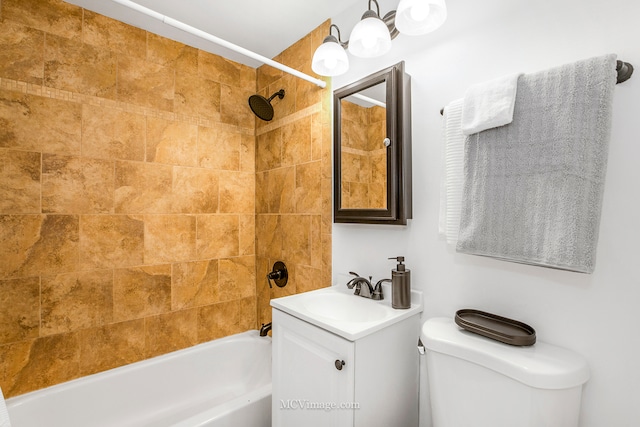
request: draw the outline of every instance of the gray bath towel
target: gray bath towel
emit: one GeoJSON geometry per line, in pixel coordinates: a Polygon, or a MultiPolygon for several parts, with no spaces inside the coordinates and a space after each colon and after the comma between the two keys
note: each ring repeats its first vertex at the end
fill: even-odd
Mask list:
{"type": "Polygon", "coordinates": [[[611,124],[612,97],[616,79],[616,55],[607,55],[520,77],[518,84],[514,118],[511,124],[470,135],[465,144],[464,184],[459,238],[457,252],[494,257],[504,260],[587,273],[593,272],[595,261],[611,124]]]}

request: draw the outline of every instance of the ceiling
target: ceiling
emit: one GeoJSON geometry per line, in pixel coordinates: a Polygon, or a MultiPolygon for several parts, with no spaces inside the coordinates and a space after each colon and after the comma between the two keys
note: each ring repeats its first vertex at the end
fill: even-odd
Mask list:
{"type": "MultiPolygon", "coordinates": [[[[337,15],[357,3],[362,3],[365,11],[366,3],[362,0],[234,0],[133,0],[138,4],[266,57],[272,58],[303,37],[330,17],[337,15]]],[[[152,32],[222,56],[253,67],[261,65],[258,61],[249,58],[171,27],[157,20],[135,11],[110,0],[66,0],[67,2],[152,32]]]]}

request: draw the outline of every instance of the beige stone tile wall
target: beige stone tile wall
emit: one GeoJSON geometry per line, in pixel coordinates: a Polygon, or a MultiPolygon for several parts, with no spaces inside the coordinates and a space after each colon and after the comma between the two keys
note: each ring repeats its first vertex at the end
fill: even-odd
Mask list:
{"type": "MultiPolygon", "coordinates": [[[[331,107],[332,93],[330,84],[324,89],[265,65],[257,70],[258,93],[267,97],[283,88],[286,96],[281,100],[275,97],[272,103],[275,112],[273,121],[267,122],[256,119],[256,282],[258,298],[258,321],[264,323],[271,321],[270,298],[307,291],[331,285],[331,231],[332,223],[331,186],[332,160],[331,107]],[[274,262],[280,260],[287,265],[290,277],[287,286],[269,288],[266,277],[274,262]]],[[[277,56],[275,60],[312,75],[311,60],[315,49],[329,32],[330,22],[327,21],[308,35],[277,56]]]]}
{"type": "Polygon", "coordinates": [[[342,167],[341,198],[344,208],[374,209],[386,208],[386,149],[382,146],[382,142],[386,136],[386,110],[378,105],[369,108],[342,100],[341,109],[341,141],[342,145],[341,158],[342,167]]]}
{"type": "MultiPolygon", "coordinates": [[[[256,263],[255,246],[256,214],[255,121],[245,101],[256,89],[257,75],[254,69],[129,26],[59,0],[3,0],[0,4],[0,315],[0,384],[6,396],[12,396],[256,327],[257,319],[256,269],[267,262],[256,263]]],[[[303,152],[281,139],[287,154],[278,160],[299,173],[290,175],[290,195],[281,200],[301,221],[294,218],[286,233],[274,233],[293,261],[295,277],[309,277],[312,284],[323,268],[323,256],[309,246],[294,246],[300,240],[321,244],[323,238],[329,243],[330,221],[320,233],[321,203],[310,196],[318,192],[320,149],[311,143],[311,130],[323,125],[319,102],[296,101],[310,112],[278,130],[292,138],[306,138],[303,152]]],[[[314,90],[306,87],[299,96],[313,98],[314,90]]],[[[295,100],[296,91],[292,89],[287,100],[295,100]]]]}

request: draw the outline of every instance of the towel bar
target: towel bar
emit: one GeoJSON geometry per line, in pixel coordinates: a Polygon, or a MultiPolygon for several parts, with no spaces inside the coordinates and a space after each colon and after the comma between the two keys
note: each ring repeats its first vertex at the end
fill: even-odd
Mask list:
{"type": "MultiPolygon", "coordinates": [[[[616,84],[622,83],[628,80],[631,76],[633,74],[634,68],[630,63],[618,60],[617,59],[616,67],[617,75],[617,79],[616,84]]],[[[444,107],[440,109],[440,114],[443,115],[444,107]]]]}

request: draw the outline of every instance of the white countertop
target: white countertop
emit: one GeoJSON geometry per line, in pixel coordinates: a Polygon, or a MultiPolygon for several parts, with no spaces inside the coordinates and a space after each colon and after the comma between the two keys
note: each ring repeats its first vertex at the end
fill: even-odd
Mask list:
{"type": "Polygon", "coordinates": [[[352,341],[356,340],[419,313],[423,311],[422,295],[420,291],[411,290],[412,305],[410,309],[394,309],[391,305],[391,285],[383,284],[383,300],[377,301],[355,295],[353,289],[348,289],[344,284],[330,287],[271,300],[270,305],[274,308],[352,341]]]}

